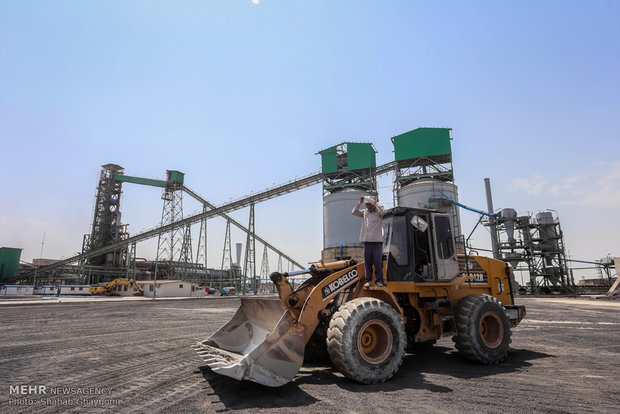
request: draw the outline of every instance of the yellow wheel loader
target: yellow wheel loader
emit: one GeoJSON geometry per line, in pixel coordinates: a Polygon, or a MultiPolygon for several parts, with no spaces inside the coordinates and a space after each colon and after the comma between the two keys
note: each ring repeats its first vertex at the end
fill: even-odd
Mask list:
{"type": "Polygon", "coordinates": [[[240,380],[246,379],[272,387],[280,386],[294,379],[305,359],[327,356],[338,371],[351,380],[366,384],[380,383],[390,379],[400,368],[405,352],[431,346],[444,335],[451,335],[460,354],[469,360],[484,364],[494,364],[502,361],[508,356],[511,331],[525,316],[525,306],[515,305],[511,286],[512,268],[502,261],[484,257],[456,254],[450,216],[432,210],[397,207],[387,212],[383,219],[384,226],[383,263],[386,286],[365,288],[365,264],[350,260],[316,264],[305,270],[283,274],[273,273],[270,277],[279,291],[279,299],[241,298],[241,305],[231,320],[207,339],[192,345],[198,354],[214,372],[240,380]],[[294,290],[288,282],[287,277],[307,273],[310,277],[294,290]]]}
{"type": "Polygon", "coordinates": [[[120,296],[123,291],[133,291],[132,296],[143,296],[144,294],[143,290],[139,286],[133,279],[122,278],[118,278],[106,283],[100,283],[96,285],[89,288],[89,292],[94,295],[120,296]]]}

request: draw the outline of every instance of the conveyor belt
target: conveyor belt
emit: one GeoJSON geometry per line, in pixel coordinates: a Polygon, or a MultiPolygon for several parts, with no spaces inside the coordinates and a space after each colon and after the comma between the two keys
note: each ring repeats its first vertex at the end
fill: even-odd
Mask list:
{"type": "MultiPolygon", "coordinates": [[[[296,266],[300,268],[305,268],[289,256],[278,249],[254,233],[254,238],[267,247],[285,259],[292,263],[296,266]]],[[[212,210],[218,208],[209,202],[187,187],[183,185],[183,191],[184,191],[212,210]]],[[[219,215],[226,219],[231,223],[246,233],[250,233],[250,230],[237,221],[226,214],[224,213],[219,215]]]]}
{"type": "MultiPolygon", "coordinates": [[[[41,266],[37,271],[42,272],[48,272],[62,267],[68,264],[81,261],[113,251],[125,246],[151,238],[177,227],[181,227],[198,222],[203,219],[218,216],[224,216],[228,218],[225,214],[245,207],[318,184],[324,179],[322,173],[318,172],[262,191],[217,207],[213,206],[213,209],[184,218],[173,223],[152,229],[104,247],[74,256],[46,266],[41,266]]],[[[377,167],[375,171],[376,176],[384,174],[394,169],[397,162],[393,161],[377,167]]],[[[34,274],[34,270],[19,277],[27,278],[34,274]]],[[[286,259],[291,261],[300,268],[304,268],[284,254],[286,259]]],[[[238,223],[233,223],[247,232],[248,230],[238,223]]],[[[266,243],[264,240],[254,236],[262,243],[266,243]]],[[[277,250],[270,245],[273,250],[277,250]]]]}

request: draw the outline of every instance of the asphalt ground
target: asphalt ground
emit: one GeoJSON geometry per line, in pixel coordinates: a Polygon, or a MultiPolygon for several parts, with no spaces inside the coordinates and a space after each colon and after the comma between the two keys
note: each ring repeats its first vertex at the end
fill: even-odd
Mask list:
{"type": "Polygon", "coordinates": [[[511,354],[505,362],[494,366],[475,365],[459,357],[450,338],[442,338],[430,352],[407,355],[399,373],[387,383],[368,386],[350,382],[328,365],[303,366],[293,382],[279,388],[269,388],[250,382],[241,382],[213,373],[190,348],[191,343],[206,338],[230,318],[240,303],[236,297],[212,298],[173,300],[46,300],[45,306],[18,300],[0,302],[0,413],[53,413],[76,412],[167,413],[377,413],[620,413],[617,395],[620,376],[620,303],[597,300],[518,297],[518,303],[526,304],[528,316],[513,332],[511,354]]]}

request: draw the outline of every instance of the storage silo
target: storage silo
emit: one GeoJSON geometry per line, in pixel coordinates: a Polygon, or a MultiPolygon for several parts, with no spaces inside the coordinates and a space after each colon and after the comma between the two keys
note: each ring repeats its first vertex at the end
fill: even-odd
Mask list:
{"type": "Polygon", "coordinates": [[[442,200],[437,200],[429,201],[432,199],[439,199],[444,196],[454,201],[458,202],[458,187],[452,183],[431,178],[415,180],[397,190],[397,197],[398,205],[404,207],[427,208],[435,209],[449,214],[452,218],[455,235],[461,235],[461,230],[459,208],[453,204],[442,200]]]}
{"type": "Polygon", "coordinates": [[[345,142],[318,152],[322,158],[323,188],[323,243],[322,260],[331,261],[350,258],[358,260],[363,260],[363,250],[359,238],[361,226],[360,218],[352,215],[352,210],[362,197],[370,195],[376,195],[376,180],[375,176],[376,160],[376,151],[371,143],[357,143],[345,142]]]}
{"type": "Polygon", "coordinates": [[[323,199],[323,249],[344,247],[361,246],[359,239],[361,226],[361,222],[360,218],[353,215],[352,210],[362,197],[371,195],[367,192],[355,189],[344,189],[344,190],[328,194],[323,199]]]}
{"type": "Polygon", "coordinates": [[[542,239],[553,239],[557,236],[555,228],[555,220],[552,212],[540,212],[536,214],[536,220],[540,227],[539,233],[542,239]]]}
{"type": "Polygon", "coordinates": [[[536,216],[536,221],[538,224],[538,234],[540,241],[537,245],[537,249],[543,253],[545,270],[549,274],[555,274],[559,272],[559,268],[554,266],[554,260],[557,254],[558,248],[556,228],[556,224],[552,212],[539,212],[536,216]]]}

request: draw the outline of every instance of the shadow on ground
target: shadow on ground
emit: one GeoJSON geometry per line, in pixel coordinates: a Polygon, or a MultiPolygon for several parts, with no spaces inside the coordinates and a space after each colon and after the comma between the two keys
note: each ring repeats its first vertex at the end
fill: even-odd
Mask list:
{"type": "Polygon", "coordinates": [[[524,349],[512,349],[506,359],[502,363],[491,365],[484,365],[471,362],[462,358],[454,348],[437,346],[426,352],[415,354],[407,354],[401,368],[401,372],[415,372],[447,375],[462,379],[473,379],[500,374],[517,372],[532,365],[530,361],[536,360],[542,358],[556,357],[552,355],[524,349]]]}
{"type": "Polygon", "coordinates": [[[283,407],[298,407],[310,405],[318,401],[318,400],[300,389],[298,384],[294,381],[277,388],[268,387],[249,381],[238,381],[234,379],[214,373],[208,366],[201,366],[200,371],[214,392],[209,395],[215,395],[226,408],[215,412],[221,412],[229,410],[235,410],[257,408],[265,409],[283,407]]]}
{"type": "Polygon", "coordinates": [[[385,383],[374,385],[363,385],[347,380],[332,368],[325,366],[317,366],[315,370],[303,376],[298,374],[294,381],[299,384],[310,383],[329,383],[351,392],[394,391],[408,389],[416,389],[434,392],[452,392],[451,388],[429,382],[425,378],[425,374],[436,374],[450,376],[461,379],[472,379],[520,371],[531,366],[531,361],[542,358],[554,357],[553,355],[527,350],[521,350],[513,349],[505,361],[495,365],[482,365],[465,360],[452,348],[437,346],[425,352],[414,354],[407,354],[399,371],[391,380],[385,383]],[[333,377],[330,381],[328,377],[333,377]]]}
{"type": "Polygon", "coordinates": [[[520,371],[531,366],[531,361],[555,356],[528,350],[514,349],[503,363],[494,365],[482,365],[473,363],[463,359],[451,348],[437,346],[426,352],[415,354],[407,354],[399,371],[394,378],[385,383],[373,385],[359,384],[346,379],[329,364],[305,364],[293,381],[279,388],[266,387],[249,381],[239,381],[214,373],[206,365],[200,368],[201,373],[213,390],[213,395],[217,396],[226,409],[221,411],[240,409],[257,408],[299,407],[313,404],[318,400],[299,388],[304,385],[335,385],[350,392],[387,392],[409,389],[426,390],[431,392],[444,393],[453,392],[451,388],[429,382],[425,378],[425,374],[436,374],[450,376],[461,379],[473,379],[520,371]]]}

